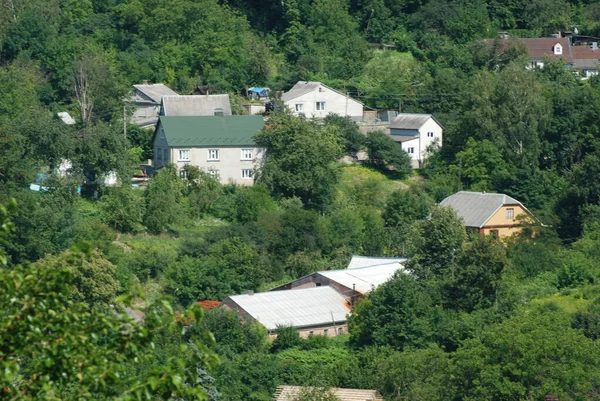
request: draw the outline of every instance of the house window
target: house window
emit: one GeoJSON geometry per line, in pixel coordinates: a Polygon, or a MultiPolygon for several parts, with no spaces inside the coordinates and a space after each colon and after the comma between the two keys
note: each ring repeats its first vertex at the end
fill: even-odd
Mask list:
{"type": "Polygon", "coordinates": [[[210,175],[215,178],[217,178],[219,174],[219,170],[217,169],[210,169],[206,172],[210,175]]]}
{"type": "Polygon", "coordinates": [[[241,160],[252,160],[253,158],[253,149],[241,149],[241,160]]]}
{"type": "Polygon", "coordinates": [[[295,111],[298,112],[302,112],[304,111],[303,106],[303,104],[295,104],[295,111]]]}
{"type": "Polygon", "coordinates": [[[160,134],[160,139],[164,139],[164,131],[161,127],[160,134]]]}
{"type": "Polygon", "coordinates": [[[251,169],[242,169],[241,171],[241,175],[242,179],[252,179],[253,175],[253,170],[251,169]]]}
{"type": "Polygon", "coordinates": [[[157,158],[157,160],[162,160],[162,150],[161,148],[157,148],[156,152],[157,158]]]}
{"type": "Polygon", "coordinates": [[[514,217],[514,209],[512,208],[507,208],[505,214],[506,215],[506,219],[513,219],[514,217]]]}
{"type": "Polygon", "coordinates": [[[208,152],[208,161],[219,161],[219,149],[209,149],[208,152]]]}
{"type": "Polygon", "coordinates": [[[343,328],[338,328],[338,335],[342,335],[344,332],[343,328]]]}
{"type": "Polygon", "coordinates": [[[324,329],[323,331],[323,335],[327,337],[328,335],[328,329],[324,329]]]}
{"type": "Polygon", "coordinates": [[[411,147],[407,148],[407,153],[411,154],[415,154],[414,153],[415,148],[414,147],[411,147]]]}
{"type": "Polygon", "coordinates": [[[190,159],[190,150],[188,149],[184,150],[179,150],[178,153],[179,157],[178,160],[181,161],[189,161],[190,159]]]}
{"type": "Polygon", "coordinates": [[[187,170],[181,169],[183,170],[179,170],[179,176],[182,178],[186,178],[187,176],[187,170]]]}
{"type": "Polygon", "coordinates": [[[497,238],[498,240],[498,230],[490,230],[490,232],[489,232],[491,237],[496,240],[497,238]]]}
{"type": "Polygon", "coordinates": [[[562,55],[563,53],[563,49],[561,45],[557,43],[554,47],[554,54],[557,55],[562,55]]]}
{"type": "Polygon", "coordinates": [[[314,331],[310,330],[312,331],[309,331],[309,335],[314,335],[314,331]]]}
{"type": "Polygon", "coordinates": [[[325,102],[323,101],[319,102],[316,102],[316,110],[319,111],[324,111],[325,109],[325,102]]]}
{"type": "Polygon", "coordinates": [[[165,161],[168,161],[169,160],[168,149],[164,149],[163,152],[164,157],[163,155],[163,157],[165,161]]]}
{"type": "Polygon", "coordinates": [[[427,135],[427,137],[434,137],[434,133],[432,132],[428,132],[427,135]]]}

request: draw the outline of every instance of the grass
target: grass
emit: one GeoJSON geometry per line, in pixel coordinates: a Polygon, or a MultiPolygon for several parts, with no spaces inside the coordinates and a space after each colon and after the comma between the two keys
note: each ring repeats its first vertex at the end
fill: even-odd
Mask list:
{"type": "Polygon", "coordinates": [[[384,174],[372,168],[359,165],[345,165],[341,167],[341,178],[336,191],[335,202],[342,205],[361,204],[365,204],[372,205],[379,208],[383,207],[388,196],[396,190],[410,188],[407,184],[398,180],[393,180],[389,178],[384,174]]]}

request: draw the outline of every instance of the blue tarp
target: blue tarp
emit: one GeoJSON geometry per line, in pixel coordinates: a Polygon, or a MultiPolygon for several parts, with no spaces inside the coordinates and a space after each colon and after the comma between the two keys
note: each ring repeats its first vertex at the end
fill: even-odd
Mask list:
{"type": "Polygon", "coordinates": [[[268,97],[268,93],[270,89],[268,88],[257,87],[253,87],[248,90],[248,93],[252,94],[256,94],[261,97],[268,97]]]}

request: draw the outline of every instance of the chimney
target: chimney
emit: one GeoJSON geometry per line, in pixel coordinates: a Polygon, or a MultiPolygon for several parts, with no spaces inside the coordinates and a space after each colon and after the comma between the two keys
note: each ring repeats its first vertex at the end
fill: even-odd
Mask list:
{"type": "Polygon", "coordinates": [[[599,50],[598,49],[598,42],[592,42],[592,43],[591,47],[593,51],[599,50]]]}
{"type": "Polygon", "coordinates": [[[252,296],[254,295],[254,291],[252,290],[247,290],[247,295],[252,296]]]}
{"type": "Polygon", "coordinates": [[[143,80],[143,85],[148,85],[148,80],[143,80]]]}

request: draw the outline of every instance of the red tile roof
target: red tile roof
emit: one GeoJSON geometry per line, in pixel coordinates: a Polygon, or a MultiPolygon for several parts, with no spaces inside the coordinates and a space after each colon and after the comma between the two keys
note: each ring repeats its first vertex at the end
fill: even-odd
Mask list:
{"type": "Polygon", "coordinates": [[[570,64],[574,61],[570,51],[571,46],[570,46],[568,38],[523,38],[519,40],[524,42],[530,56],[534,60],[541,60],[548,56],[551,59],[563,59],[566,63],[570,64]],[[560,44],[563,50],[561,55],[554,55],[554,47],[556,44],[560,44]]]}
{"type": "Polygon", "coordinates": [[[571,49],[573,59],[593,59],[595,60],[600,59],[600,48],[595,50],[588,46],[573,46],[571,49]]]}

